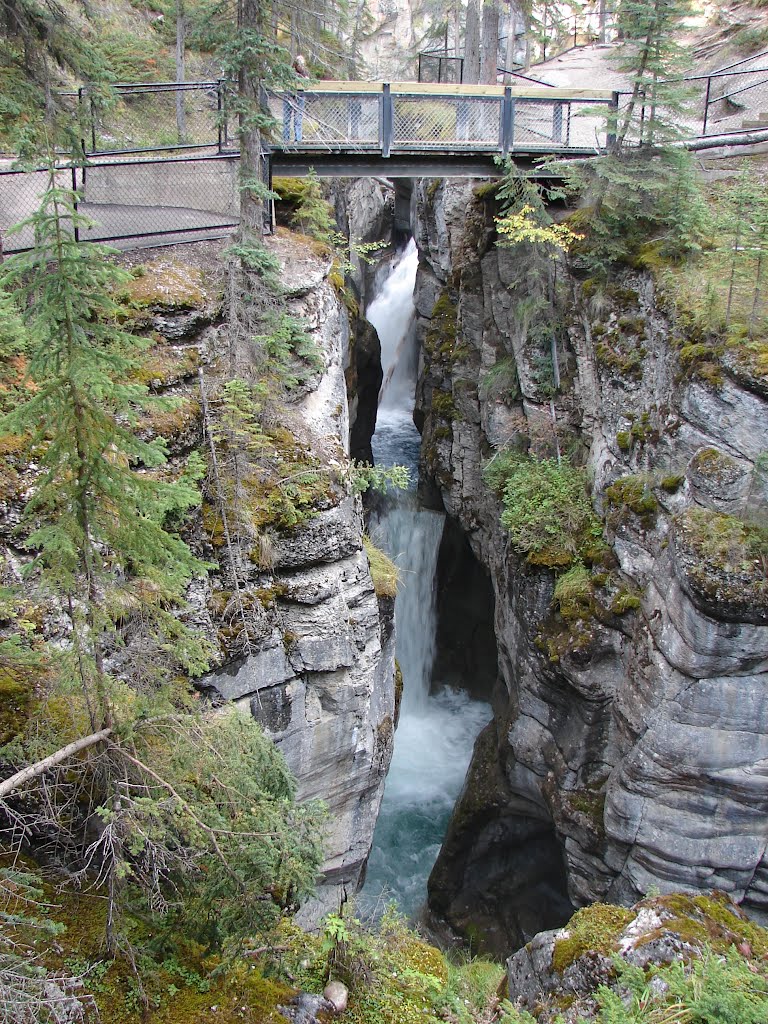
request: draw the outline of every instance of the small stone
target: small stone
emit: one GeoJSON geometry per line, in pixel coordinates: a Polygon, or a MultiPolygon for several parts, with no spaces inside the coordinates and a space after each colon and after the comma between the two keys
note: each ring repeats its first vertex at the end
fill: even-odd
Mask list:
{"type": "Polygon", "coordinates": [[[324,998],[333,1006],[334,1012],[338,1014],[342,1013],[346,1010],[348,1002],[348,989],[344,984],[338,981],[330,981],[323,991],[324,998]]]}

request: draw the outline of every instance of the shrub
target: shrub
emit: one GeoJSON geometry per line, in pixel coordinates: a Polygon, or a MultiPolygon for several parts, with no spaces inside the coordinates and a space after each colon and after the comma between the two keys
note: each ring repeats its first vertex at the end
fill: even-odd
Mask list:
{"type": "Polygon", "coordinates": [[[593,509],[588,492],[585,472],[567,462],[550,459],[539,460],[529,457],[509,453],[497,456],[486,469],[486,481],[501,493],[503,508],[500,521],[509,530],[514,547],[534,564],[570,566],[589,551],[602,536],[602,524],[593,509]]]}

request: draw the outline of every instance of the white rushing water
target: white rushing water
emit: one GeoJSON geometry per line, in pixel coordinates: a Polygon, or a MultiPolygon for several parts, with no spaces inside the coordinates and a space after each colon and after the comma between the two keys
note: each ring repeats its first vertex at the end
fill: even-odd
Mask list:
{"type": "Polygon", "coordinates": [[[361,898],[362,910],[381,906],[393,899],[404,913],[414,916],[426,899],[426,883],[466,773],[476,735],[491,716],[488,705],[471,699],[466,693],[431,684],[436,629],[435,574],[445,515],[420,508],[415,494],[420,438],[412,420],[417,361],[413,324],[414,317],[413,292],[419,259],[412,240],[393,268],[366,314],[381,338],[384,377],[373,444],[376,464],[406,464],[411,468],[412,490],[391,500],[371,529],[375,542],[386,550],[401,569],[401,582],[396,601],[397,657],[403,674],[404,690],[394,752],[361,898]]]}

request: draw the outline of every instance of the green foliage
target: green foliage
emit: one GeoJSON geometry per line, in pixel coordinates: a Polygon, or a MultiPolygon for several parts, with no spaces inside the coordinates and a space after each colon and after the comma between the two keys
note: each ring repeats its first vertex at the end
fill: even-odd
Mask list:
{"type": "Polygon", "coordinates": [[[275,294],[279,294],[281,290],[280,281],[281,268],[279,259],[262,244],[254,241],[244,244],[239,243],[230,246],[224,251],[223,256],[230,255],[240,260],[243,266],[259,275],[268,289],[275,294]]]}
{"type": "Polygon", "coordinates": [[[361,462],[353,462],[350,472],[352,487],[355,492],[361,493],[370,489],[375,492],[384,494],[391,490],[407,490],[410,484],[410,469],[406,466],[400,464],[376,466],[361,462]]]}
{"type": "Polygon", "coordinates": [[[708,952],[688,965],[680,960],[653,970],[650,979],[640,970],[615,957],[618,992],[601,985],[597,992],[599,1011],[595,1020],[601,1024],[763,1024],[768,1017],[768,984],[764,975],[751,969],[743,957],[732,950],[724,957],[708,952]]]}
{"type": "Polygon", "coordinates": [[[376,546],[369,536],[365,535],[363,539],[375,592],[377,596],[392,598],[396,596],[400,580],[400,571],[398,567],[386,553],[376,546]]]}
{"type": "Polygon", "coordinates": [[[352,1024],[437,1024],[442,1021],[452,1021],[456,1024],[474,1024],[478,1021],[499,1019],[507,1024],[527,1024],[529,1017],[517,1015],[508,1004],[503,1007],[496,993],[503,976],[502,966],[480,960],[450,963],[438,949],[429,945],[407,926],[392,910],[388,910],[375,930],[364,927],[347,913],[328,917],[323,936],[319,938],[288,933],[289,950],[282,959],[281,968],[296,979],[297,984],[316,990],[324,983],[330,966],[331,977],[341,980],[350,987],[350,1003],[344,1017],[352,1024]]]}
{"type": "MultiPolygon", "coordinates": [[[[135,781],[142,796],[132,802],[119,824],[128,838],[122,872],[125,879],[127,913],[152,914],[159,941],[183,934],[212,949],[238,950],[246,939],[265,933],[277,923],[283,908],[294,907],[314,887],[316,871],[322,859],[322,808],[313,805],[295,806],[295,784],[279,751],[247,712],[230,709],[225,713],[179,720],[175,729],[149,725],[138,734],[139,749],[152,749],[152,770],[163,779],[162,785],[137,768],[135,781]],[[166,850],[168,869],[158,875],[156,867],[157,850],[166,850]],[[179,855],[187,844],[190,853],[179,855]]],[[[113,821],[113,810],[104,807],[101,815],[107,824],[113,821]]]]}
{"type": "Polygon", "coordinates": [[[566,224],[555,224],[547,211],[544,201],[545,197],[551,199],[560,197],[561,193],[553,189],[545,190],[540,184],[533,182],[519,171],[511,160],[505,162],[505,173],[495,190],[495,195],[501,211],[501,216],[494,218],[499,238],[496,245],[503,248],[513,247],[524,242],[535,247],[548,258],[556,258],[559,253],[568,251],[579,236],[566,224]]]}
{"type": "Polygon", "coordinates": [[[314,340],[306,331],[306,324],[301,320],[287,313],[278,313],[267,316],[265,326],[267,332],[254,337],[255,344],[261,346],[267,357],[266,371],[274,376],[282,387],[290,391],[324,369],[325,365],[323,358],[314,340]]]}
{"type": "Polygon", "coordinates": [[[591,506],[585,473],[568,462],[549,459],[540,460],[502,451],[485,468],[485,481],[502,496],[503,508],[500,521],[509,531],[513,545],[533,564],[569,567],[588,554],[602,538],[602,524],[591,506]]]}
{"type": "Polygon", "coordinates": [[[595,277],[605,277],[616,264],[640,264],[652,252],[655,261],[675,262],[700,251],[711,231],[711,219],[691,156],[679,149],[667,149],[658,153],[641,150],[625,151],[581,164],[561,165],[569,190],[581,196],[583,205],[570,219],[583,236],[572,248],[575,263],[595,277]]]}
{"type": "Polygon", "coordinates": [[[616,119],[616,150],[631,141],[652,146],[679,137],[688,94],[681,79],[690,62],[686,47],[680,43],[684,20],[691,10],[691,0],[623,0],[620,7],[619,22],[625,40],[617,55],[617,66],[631,81],[632,91],[625,109],[616,119]]]}
{"type": "MultiPolygon", "coordinates": [[[[0,285],[27,303],[22,312],[28,334],[28,377],[34,386],[26,399],[0,421],[0,428],[23,435],[41,467],[34,492],[25,510],[26,546],[36,552],[36,565],[46,586],[70,601],[84,592],[90,597],[87,608],[73,607],[73,627],[82,637],[89,636],[85,649],[98,643],[92,667],[100,691],[105,686],[97,649],[115,627],[101,594],[119,573],[127,575],[134,596],[142,590],[150,596],[142,608],[152,631],[165,619],[167,603],[179,600],[188,580],[205,569],[180,538],[165,530],[165,518],[198,504],[200,493],[186,482],[164,480],[158,471],[165,460],[162,441],[141,442],[132,428],[152,402],[144,385],[133,382],[144,342],[117,326],[117,306],[112,294],[126,278],[97,246],[76,244],[71,228],[84,222],[74,209],[75,194],[55,187],[53,180],[39,211],[28,221],[38,240],[35,250],[9,258],[0,272],[0,285]]],[[[100,715],[108,714],[108,699],[102,691],[100,715]]],[[[91,659],[81,651],[79,674],[91,659]]],[[[195,661],[205,663],[201,652],[195,661]]]]}
{"type": "Polygon", "coordinates": [[[313,239],[330,247],[333,243],[337,229],[332,207],[330,203],[324,196],[322,187],[314,168],[310,168],[309,174],[305,177],[304,186],[299,195],[293,220],[294,224],[303,232],[313,239]]]}

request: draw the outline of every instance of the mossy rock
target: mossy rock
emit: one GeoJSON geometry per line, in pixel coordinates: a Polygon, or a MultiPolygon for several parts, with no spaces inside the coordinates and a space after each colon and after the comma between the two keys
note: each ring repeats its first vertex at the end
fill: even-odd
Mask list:
{"type": "Polygon", "coordinates": [[[718,954],[725,954],[732,946],[747,945],[752,956],[758,959],[768,959],[768,932],[750,920],[731,901],[725,892],[714,890],[704,894],[672,893],[641,902],[638,907],[648,904],[659,914],[665,918],[659,927],[643,936],[637,945],[646,945],[658,938],[664,933],[671,933],[688,945],[703,949],[708,947],[718,954]]]}
{"type": "Polygon", "coordinates": [[[608,956],[617,951],[618,938],[629,923],[635,919],[636,915],[632,910],[617,906],[599,903],[595,903],[576,912],[566,927],[564,935],[555,941],[552,956],[552,967],[560,975],[575,961],[588,952],[592,952],[608,956]]]}
{"type": "Polygon", "coordinates": [[[718,610],[718,615],[762,623],[768,619],[768,579],[765,568],[768,557],[768,528],[708,509],[690,508],[675,520],[674,545],[677,570],[690,591],[718,610]]]}
{"type": "Polygon", "coordinates": [[[431,314],[429,326],[426,332],[424,343],[425,351],[433,363],[447,365],[452,361],[452,355],[457,338],[457,307],[448,289],[444,289],[436,301],[431,314]]]}
{"type": "Polygon", "coordinates": [[[651,491],[646,480],[642,477],[636,476],[626,476],[618,479],[605,490],[606,505],[612,510],[608,520],[614,525],[624,521],[628,512],[638,518],[644,527],[649,528],[654,525],[659,506],[657,500],[651,491]]]}
{"type": "Polygon", "coordinates": [[[159,344],[144,355],[133,375],[135,380],[153,389],[165,388],[182,381],[195,375],[200,364],[200,354],[198,349],[194,347],[177,349],[159,344]]]}
{"type": "Polygon", "coordinates": [[[152,310],[153,312],[174,313],[205,309],[213,297],[205,283],[202,270],[175,259],[171,260],[163,258],[149,262],[134,269],[132,278],[120,288],[118,299],[125,304],[128,311],[152,310]]]}

